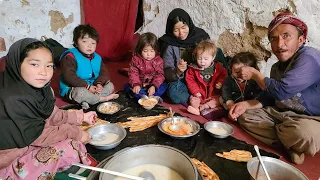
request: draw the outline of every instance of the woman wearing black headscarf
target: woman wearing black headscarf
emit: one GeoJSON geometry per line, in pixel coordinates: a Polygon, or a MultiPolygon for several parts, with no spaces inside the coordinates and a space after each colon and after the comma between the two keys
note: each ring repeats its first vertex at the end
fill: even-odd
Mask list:
{"type": "Polygon", "coordinates": [[[79,127],[83,121],[91,124],[94,123],[96,114],[92,112],[85,113],[81,110],[74,112],[69,112],[58,109],[55,105],[54,95],[49,83],[53,75],[54,69],[52,53],[49,47],[45,44],[35,39],[25,38],[14,43],[10,48],[6,58],[6,66],[5,71],[0,73],[0,138],[0,179],[37,179],[41,177],[49,178],[54,176],[58,169],[70,166],[72,162],[82,162],[89,165],[91,161],[87,159],[86,150],[83,144],[89,141],[90,136],[79,127]]]}
{"type": "MultiPolygon", "coordinates": [[[[210,39],[209,35],[202,29],[195,26],[192,20],[187,12],[179,8],[177,8],[170,12],[167,20],[166,29],[166,34],[162,36],[159,40],[161,51],[161,56],[164,61],[164,69],[166,81],[169,82],[168,86],[167,93],[169,97],[173,103],[186,103],[188,100],[190,95],[186,86],[184,82],[184,75],[188,65],[193,61],[192,54],[193,50],[198,43],[203,40],[210,39]]],[[[218,50],[219,56],[225,57],[220,49],[218,50]]]]}

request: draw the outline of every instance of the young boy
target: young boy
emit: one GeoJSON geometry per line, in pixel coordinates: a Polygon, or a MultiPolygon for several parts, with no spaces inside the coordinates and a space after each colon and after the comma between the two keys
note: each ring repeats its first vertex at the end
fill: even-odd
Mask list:
{"type": "Polygon", "coordinates": [[[188,69],[186,73],[186,81],[188,89],[191,95],[190,98],[190,104],[187,110],[193,114],[200,115],[200,112],[205,109],[212,109],[220,105],[215,89],[220,89],[222,86],[224,80],[227,76],[227,71],[220,62],[215,62],[215,57],[217,49],[213,41],[208,40],[204,40],[199,43],[196,47],[193,53],[196,58],[196,65],[191,64],[188,69]]]}
{"type": "Polygon", "coordinates": [[[72,48],[63,53],[61,57],[61,65],[60,88],[60,95],[66,99],[70,101],[74,101],[82,105],[83,109],[89,108],[89,104],[92,105],[96,104],[96,103],[118,98],[119,94],[113,94],[114,86],[109,79],[101,57],[95,52],[97,44],[99,40],[99,34],[92,26],[88,25],[79,25],[74,29],[73,36],[74,48],[72,48]]]}

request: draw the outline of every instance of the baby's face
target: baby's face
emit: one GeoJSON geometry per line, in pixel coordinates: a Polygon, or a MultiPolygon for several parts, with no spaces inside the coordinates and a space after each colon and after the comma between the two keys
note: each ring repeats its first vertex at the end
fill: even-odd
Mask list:
{"type": "Polygon", "coordinates": [[[200,68],[204,69],[210,67],[210,66],[213,62],[215,57],[213,56],[212,55],[212,54],[206,51],[202,52],[197,52],[197,63],[200,68]]]}
{"type": "Polygon", "coordinates": [[[142,49],[142,50],[141,54],[144,59],[148,60],[152,60],[155,56],[156,54],[154,49],[149,45],[145,47],[142,49]]]}
{"type": "Polygon", "coordinates": [[[91,38],[87,35],[86,34],[83,38],[79,38],[77,41],[77,46],[79,50],[83,53],[87,55],[90,55],[94,53],[95,52],[97,43],[96,40],[95,40],[91,38]]]}
{"type": "Polygon", "coordinates": [[[242,63],[235,63],[237,64],[233,64],[232,67],[232,76],[239,81],[243,82],[242,81],[244,80],[240,78],[239,74],[241,70],[241,67],[246,66],[242,63]]]}

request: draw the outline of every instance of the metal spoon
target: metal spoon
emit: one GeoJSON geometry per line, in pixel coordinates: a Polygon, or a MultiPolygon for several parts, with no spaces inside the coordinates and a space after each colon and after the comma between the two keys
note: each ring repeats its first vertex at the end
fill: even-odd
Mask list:
{"type": "Polygon", "coordinates": [[[266,176],[268,180],[271,180],[269,175],[263,162],[260,154],[259,149],[257,145],[254,145],[254,148],[257,154],[259,160],[261,164],[266,176]]]}
{"type": "Polygon", "coordinates": [[[176,125],[175,120],[173,116],[172,109],[173,108],[169,107],[172,121],[172,125],[169,126],[169,129],[172,131],[178,131],[182,128],[180,126],[176,125]]]}
{"type": "Polygon", "coordinates": [[[105,135],[101,134],[96,134],[92,135],[91,139],[95,141],[101,141],[105,140],[106,136],[105,138],[105,135]]]}
{"type": "Polygon", "coordinates": [[[147,171],[143,171],[140,175],[140,177],[144,178],[144,180],[155,180],[155,178],[153,174],[151,172],[147,171]]]}

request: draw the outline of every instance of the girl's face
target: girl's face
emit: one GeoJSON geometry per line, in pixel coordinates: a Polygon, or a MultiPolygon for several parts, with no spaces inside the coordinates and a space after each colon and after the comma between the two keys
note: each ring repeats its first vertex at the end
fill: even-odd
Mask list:
{"type": "Polygon", "coordinates": [[[142,50],[141,54],[144,59],[148,60],[152,60],[155,56],[156,54],[154,49],[149,45],[147,46],[145,46],[142,50]]]}
{"type": "Polygon", "coordinates": [[[96,40],[95,40],[91,38],[87,35],[86,35],[82,38],[80,37],[77,41],[77,46],[79,50],[83,53],[87,55],[90,55],[94,53],[95,52],[97,43],[96,40]]]}
{"type": "Polygon", "coordinates": [[[184,23],[180,21],[181,22],[176,23],[173,28],[173,32],[174,36],[181,40],[185,40],[188,36],[189,32],[189,28],[187,24],[184,24],[184,23]]]}
{"type": "Polygon", "coordinates": [[[38,49],[32,50],[28,52],[28,56],[24,59],[21,65],[21,75],[24,80],[30,85],[36,88],[41,88],[45,86],[51,79],[53,75],[54,69],[53,58],[51,53],[48,49],[44,48],[40,48],[38,49]]]}
{"type": "Polygon", "coordinates": [[[239,75],[238,75],[241,70],[241,67],[246,66],[242,63],[236,63],[232,65],[232,75],[235,79],[239,81],[243,81],[244,80],[240,78],[239,75]]]}
{"type": "Polygon", "coordinates": [[[213,56],[212,55],[212,54],[206,51],[202,52],[197,52],[197,63],[200,68],[204,69],[210,67],[210,66],[213,62],[215,57],[213,56]]]}

